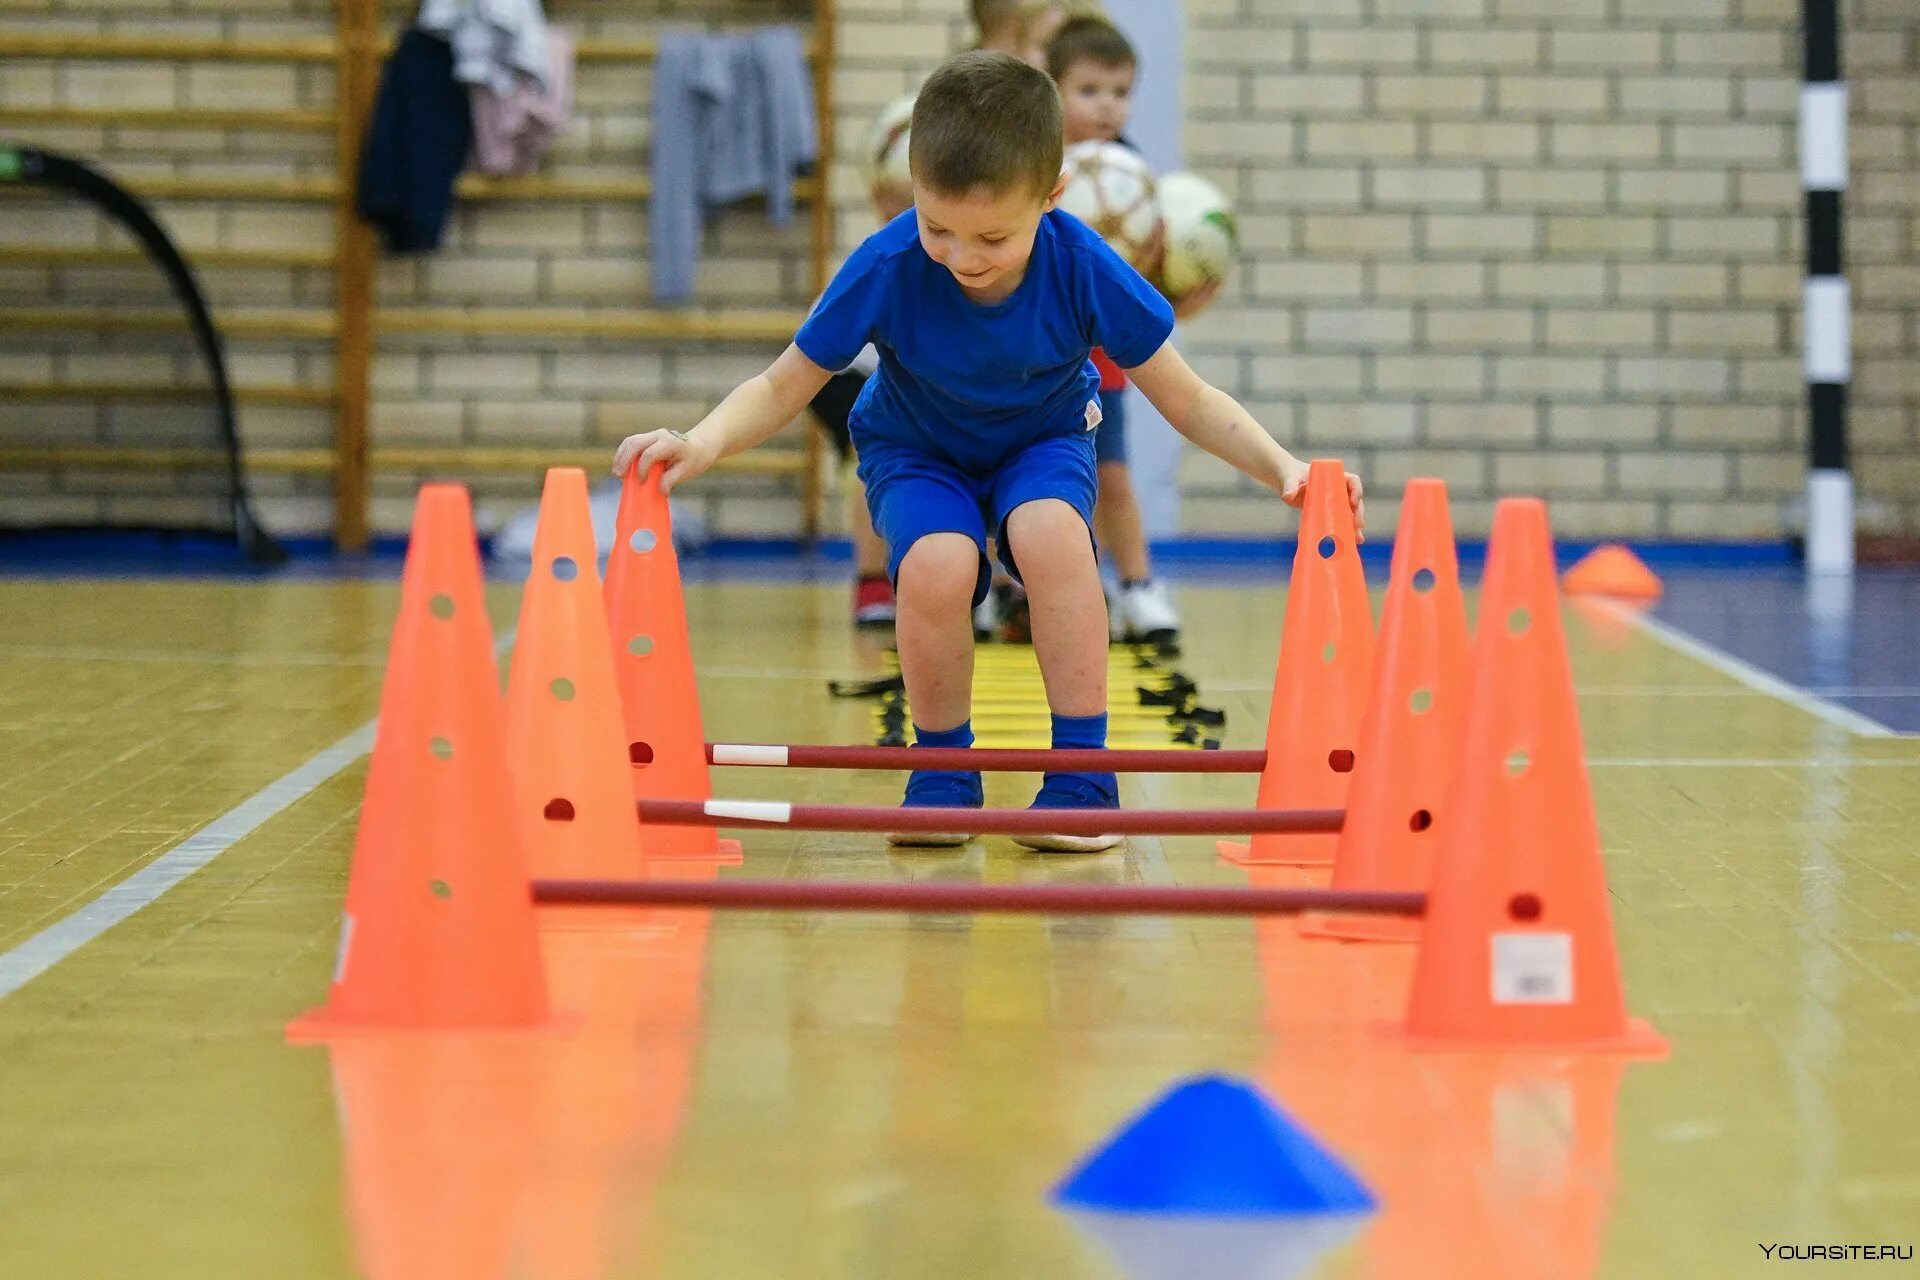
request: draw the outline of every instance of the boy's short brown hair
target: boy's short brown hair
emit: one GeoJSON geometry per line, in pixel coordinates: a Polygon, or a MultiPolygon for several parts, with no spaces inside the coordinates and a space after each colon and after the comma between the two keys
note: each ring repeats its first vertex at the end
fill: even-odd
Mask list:
{"type": "Polygon", "coordinates": [[[1127,38],[1111,23],[1100,17],[1073,17],[1061,26],[1047,45],[1047,66],[1049,75],[1057,82],[1075,62],[1090,61],[1107,68],[1138,67],[1137,55],[1127,38]]]}
{"type": "Polygon", "coordinates": [[[1058,90],[1043,72],[1010,55],[976,50],[956,54],[940,65],[920,90],[912,113],[908,160],[915,181],[943,194],[964,195],[981,187],[998,194],[1023,186],[1042,198],[1053,189],[1061,173],[1064,127],[1058,90]]]}

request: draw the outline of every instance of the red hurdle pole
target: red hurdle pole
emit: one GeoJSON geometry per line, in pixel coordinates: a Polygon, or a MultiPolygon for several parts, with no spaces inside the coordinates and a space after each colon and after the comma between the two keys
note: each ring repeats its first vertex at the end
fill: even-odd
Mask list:
{"type": "Polygon", "coordinates": [[[969,832],[982,834],[1139,835],[1266,833],[1337,833],[1344,823],[1345,810],[1059,810],[883,807],[802,805],[763,801],[717,800],[703,802],[641,800],[636,803],[642,823],[855,832],[969,832]]]}
{"type": "Polygon", "coordinates": [[[1260,773],[1266,766],[1265,750],[1215,750],[1123,749],[1111,750],[893,747],[786,744],[707,743],[706,748],[709,764],[738,766],[888,770],[947,769],[1020,772],[1075,771],[1194,773],[1260,773]]]}
{"type": "Polygon", "coordinates": [[[891,882],[876,883],[769,880],[688,881],[544,880],[532,881],[534,901],[544,905],[627,906],[784,910],[1117,915],[1290,915],[1311,911],[1414,916],[1424,913],[1426,894],[1409,892],[1072,885],[1009,885],[891,882]]]}

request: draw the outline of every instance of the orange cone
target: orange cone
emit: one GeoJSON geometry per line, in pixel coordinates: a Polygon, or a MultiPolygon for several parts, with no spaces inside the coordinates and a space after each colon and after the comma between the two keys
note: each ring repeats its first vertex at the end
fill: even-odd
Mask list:
{"type": "MultiPolygon", "coordinates": [[[[1311,463],[1299,539],[1291,575],[1267,733],[1267,763],[1256,795],[1260,809],[1339,808],[1346,804],[1371,671],[1373,625],[1342,462],[1317,459],[1311,463]]],[[[1220,842],[1220,855],[1240,864],[1323,866],[1332,864],[1337,835],[1257,835],[1250,844],[1220,842]]]]}
{"type": "MultiPolygon", "coordinates": [[[[1406,488],[1394,544],[1390,579],[1374,661],[1373,694],[1362,722],[1345,827],[1339,835],[1331,885],[1336,889],[1424,890],[1428,884],[1435,845],[1446,822],[1445,801],[1455,759],[1467,677],[1467,626],[1445,484],[1439,479],[1413,479],[1406,488]]],[[[1303,935],[1362,941],[1413,941],[1419,937],[1419,920],[1407,918],[1311,915],[1298,922],[1303,935]]]]}
{"type": "MultiPolygon", "coordinates": [[[[617,683],[623,714],[634,798],[704,802],[712,797],[702,722],[677,557],[672,543],[670,510],[660,487],[659,467],[643,480],[630,469],[624,482],[605,588],[617,683]]],[[[739,842],[719,838],[713,827],[643,827],[641,848],[647,857],[738,858],[739,842]]]]}
{"type": "Polygon", "coordinates": [[[642,873],[640,834],[626,762],[626,747],[598,572],[585,471],[556,467],[547,473],[508,686],[506,720],[507,748],[530,874],[535,877],[633,878],[642,873]]]}
{"type": "Polygon", "coordinates": [[[1445,816],[1403,1029],[1416,1046],[1611,1052],[1664,1057],[1666,1044],[1646,1023],[1627,1018],[1554,575],[1554,557],[1546,507],[1537,499],[1509,499],[1496,507],[1458,766],[1445,816]]]}
{"type": "Polygon", "coordinates": [[[357,1030],[530,1027],[547,1021],[548,1009],[527,873],[514,820],[502,732],[500,699],[468,493],[461,485],[424,485],[418,498],[348,887],[337,965],[326,1004],[289,1024],[289,1037],[304,1039],[357,1030]]]}
{"type": "Polygon", "coordinates": [[[1637,600],[1658,600],[1663,593],[1663,583],[1633,551],[1621,544],[1608,544],[1596,548],[1569,569],[1563,579],[1563,588],[1568,595],[1594,595],[1637,600]]]}

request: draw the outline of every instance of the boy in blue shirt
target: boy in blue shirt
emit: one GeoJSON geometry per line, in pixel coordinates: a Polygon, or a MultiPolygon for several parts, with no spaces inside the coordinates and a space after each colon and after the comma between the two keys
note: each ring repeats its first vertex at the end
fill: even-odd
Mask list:
{"type": "MultiPolygon", "coordinates": [[[[655,431],[627,438],[615,451],[614,474],[661,465],[667,490],[773,435],[870,341],[881,362],[855,405],[850,423],[875,525],[888,544],[898,603],[896,639],[918,746],[971,746],[972,610],[989,585],[986,539],[995,534],[1002,562],[1028,586],[1035,648],[1047,686],[1056,748],[1105,747],[1108,622],[1090,534],[1096,487],[1093,434],[1099,424],[1098,379],[1088,352],[1102,346],[1181,434],[1299,505],[1307,471],[1232,399],[1201,380],[1167,342],[1175,319],[1166,301],[1084,224],[1059,210],[1063,127],[1059,95],[1046,73],[1005,54],[972,51],[949,58],[925,84],[914,107],[909,148],[916,204],[865,241],[845,263],[789,347],[766,371],[735,390],[689,433],[655,431]]],[[[1109,771],[1047,773],[1036,809],[1118,809],[1116,778],[1109,771]]],[[[909,776],[904,805],[980,807],[978,772],[920,770],[909,776]]],[[[1110,849],[1120,837],[1021,836],[1027,847],[1061,852],[1110,849]]],[[[899,844],[956,845],[969,835],[891,836],[899,844]]],[[[1356,518],[1362,517],[1359,479],[1348,476],[1356,518]]]]}

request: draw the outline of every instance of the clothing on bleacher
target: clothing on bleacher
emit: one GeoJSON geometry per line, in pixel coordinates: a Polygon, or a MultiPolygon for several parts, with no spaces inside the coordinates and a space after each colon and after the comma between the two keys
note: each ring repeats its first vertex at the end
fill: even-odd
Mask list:
{"type": "Polygon", "coordinates": [[[817,159],[818,145],[811,80],[802,36],[792,27],[774,27],[738,34],[674,33],[662,38],[654,70],[651,231],[651,274],[655,300],[679,303],[694,293],[702,228],[712,210],[750,196],[764,195],[773,225],[785,226],[792,218],[792,182],[817,159]]]}

